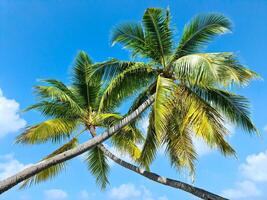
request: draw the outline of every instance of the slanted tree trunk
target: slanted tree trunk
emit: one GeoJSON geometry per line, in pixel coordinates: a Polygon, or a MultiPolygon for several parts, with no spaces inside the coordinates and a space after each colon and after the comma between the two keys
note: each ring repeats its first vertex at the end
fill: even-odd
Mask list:
{"type": "MultiPolygon", "coordinates": [[[[151,180],[162,184],[168,186],[178,189],[180,189],[202,199],[209,200],[228,200],[225,198],[217,195],[200,188],[191,185],[183,182],[168,178],[163,177],[157,174],[152,172],[146,171],[138,167],[119,158],[110,152],[103,144],[98,144],[100,145],[96,145],[104,152],[104,154],[116,163],[120,165],[125,168],[137,173],[151,180]]],[[[94,127],[90,127],[89,129],[93,137],[97,136],[96,135],[95,129],[94,127]]]]}
{"type": "Polygon", "coordinates": [[[113,135],[119,130],[131,122],[136,118],[149,106],[154,102],[154,95],[152,95],[142,104],[134,111],[113,126],[109,128],[103,133],[84,143],[74,148],[63,153],[57,155],[49,159],[40,162],[27,168],[16,174],[4,180],[0,181],[0,194],[8,190],[21,182],[42,171],[43,170],[55,165],[63,162],[81,154],[87,151],[93,147],[101,143],[109,138],[113,135]]]}

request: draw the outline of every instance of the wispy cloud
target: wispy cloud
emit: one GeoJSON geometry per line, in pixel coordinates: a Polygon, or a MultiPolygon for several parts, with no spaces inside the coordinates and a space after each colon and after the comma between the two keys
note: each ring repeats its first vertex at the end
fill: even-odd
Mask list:
{"type": "Polygon", "coordinates": [[[236,183],[234,188],[227,189],[222,192],[223,195],[231,199],[250,199],[254,197],[258,197],[262,195],[263,194],[261,190],[259,188],[263,182],[267,183],[267,149],[265,152],[261,152],[257,154],[252,154],[247,156],[245,162],[240,165],[238,169],[238,173],[243,177],[243,181],[240,181],[236,183]]]}
{"type": "Polygon", "coordinates": [[[44,192],[45,200],[62,200],[67,198],[68,196],[67,192],[63,191],[65,190],[57,189],[48,189],[50,190],[45,190],[44,192]]]}
{"type": "Polygon", "coordinates": [[[146,188],[145,186],[141,186],[137,187],[137,186],[131,183],[126,183],[128,184],[123,184],[117,187],[112,188],[109,192],[109,197],[110,199],[125,200],[134,200],[138,199],[147,200],[168,200],[167,196],[164,196],[154,197],[151,191],[146,188]]]}
{"type": "Polygon", "coordinates": [[[3,94],[2,90],[0,89],[0,134],[0,138],[6,136],[7,134],[15,132],[24,127],[25,127],[26,123],[26,121],[20,117],[18,113],[19,109],[19,102],[18,104],[15,100],[6,98],[3,94]]]}
{"type": "Polygon", "coordinates": [[[249,181],[242,181],[244,182],[240,182],[236,183],[236,185],[234,189],[228,189],[223,191],[222,194],[224,196],[230,199],[235,199],[250,198],[257,197],[262,195],[262,193],[256,186],[253,182],[249,181]]]}
{"type": "Polygon", "coordinates": [[[94,199],[95,193],[90,193],[86,190],[81,190],[79,194],[79,199],[82,200],[87,200],[94,199]]]}
{"type": "Polygon", "coordinates": [[[4,179],[26,168],[32,164],[24,164],[19,161],[18,160],[14,158],[14,154],[8,154],[0,156],[0,180],[4,179]]]}

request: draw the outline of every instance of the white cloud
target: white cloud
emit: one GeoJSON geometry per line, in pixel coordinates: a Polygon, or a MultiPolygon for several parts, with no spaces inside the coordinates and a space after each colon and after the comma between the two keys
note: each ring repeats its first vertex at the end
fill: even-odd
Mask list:
{"type": "Polygon", "coordinates": [[[112,199],[124,200],[134,198],[140,197],[141,193],[141,191],[136,188],[136,186],[130,183],[126,184],[123,184],[118,187],[116,187],[112,188],[109,194],[109,197],[112,199]]]}
{"type": "Polygon", "coordinates": [[[252,154],[247,156],[244,164],[239,165],[239,173],[244,179],[243,181],[239,182],[236,183],[236,187],[234,189],[230,189],[224,190],[222,194],[227,197],[231,199],[239,199],[246,198],[250,199],[253,197],[257,197],[262,195],[263,194],[259,188],[260,184],[265,183],[267,182],[267,149],[265,152],[261,152],[257,154],[252,154]]]}
{"type": "Polygon", "coordinates": [[[149,190],[144,186],[142,186],[142,185],[138,187],[131,183],[127,183],[129,184],[123,184],[118,187],[113,188],[109,193],[109,198],[113,199],[122,200],[167,200],[169,199],[165,196],[162,196],[155,198],[150,190],[149,190]]]}
{"type": "Polygon", "coordinates": [[[81,190],[79,194],[79,199],[82,200],[89,200],[94,198],[95,194],[96,193],[90,193],[86,190],[81,190]]]}
{"type": "Polygon", "coordinates": [[[86,200],[89,199],[89,193],[85,190],[83,190],[81,191],[79,197],[80,195],[80,199],[86,200]]]}
{"type": "Polygon", "coordinates": [[[30,166],[32,164],[28,164],[26,165],[22,163],[15,159],[13,154],[5,154],[7,155],[0,156],[0,180],[4,179],[30,166]]]}
{"type": "Polygon", "coordinates": [[[240,170],[242,175],[248,179],[257,182],[267,182],[267,151],[257,154],[253,154],[248,156],[247,155],[246,162],[240,166],[239,170],[240,170]]]}
{"type": "Polygon", "coordinates": [[[8,133],[12,133],[17,131],[22,128],[25,127],[26,123],[26,122],[23,118],[22,120],[18,114],[19,109],[19,105],[16,101],[11,99],[7,99],[3,94],[2,90],[0,89],[0,133],[0,138],[8,134],[8,133]]]}
{"type": "Polygon", "coordinates": [[[60,189],[49,189],[51,190],[46,190],[44,191],[44,195],[46,200],[59,200],[66,199],[68,196],[68,194],[64,191],[60,189]]]}
{"type": "Polygon", "coordinates": [[[242,181],[244,182],[240,182],[236,183],[236,187],[233,189],[228,189],[223,191],[222,195],[230,199],[237,199],[248,198],[257,197],[262,195],[261,191],[259,190],[253,182],[249,181],[242,181]]]}

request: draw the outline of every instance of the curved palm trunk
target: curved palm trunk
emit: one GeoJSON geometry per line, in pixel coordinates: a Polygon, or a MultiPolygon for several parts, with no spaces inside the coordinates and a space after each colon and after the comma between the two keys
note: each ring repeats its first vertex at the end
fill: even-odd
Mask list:
{"type": "Polygon", "coordinates": [[[103,151],[105,155],[115,162],[123,167],[128,169],[141,175],[151,180],[162,184],[168,186],[185,191],[194,195],[202,199],[209,200],[227,200],[227,199],[207,191],[197,187],[195,187],[186,183],[172,179],[163,177],[157,174],[152,172],[146,171],[136,166],[121,159],[117,157],[113,154],[107,149],[105,147],[103,144],[98,145],[98,147],[103,151]]]}
{"type": "Polygon", "coordinates": [[[116,133],[117,131],[131,122],[143,112],[149,106],[154,102],[154,95],[152,95],[141,105],[133,112],[124,118],[119,122],[105,131],[105,132],[82,144],[73,149],[67,151],[63,153],[57,155],[50,159],[45,160],[38,163],[29,167],[14,175],[0,182],[0,194],[1,194],[6,191],[13,187],[19,183],[36,174],[47,168],[65,161],[70,159],[81,154],[106,140],[116,133]]]}
{"type": "MultiPolygon", "coordinates": [[[[158,174],[152,172],[146,171],[138,167],[119,158],[110,152],[103,144],[99,144],[98,147],[103,151],[105,155],[115,162],[123,167],[139,174],[151,180],[162,184],[168,186],[185,191],[194,195],[202,199],[209,200],[227,200],[227,199],[207,191],[197,187],[195,187],[186,183],[172,179],[163,177],[158,175],[158,174]]],[[[96,135],[95,128],[91,126],[92,127],[88,127],[92,136],[95,137],[96,135]]]]}

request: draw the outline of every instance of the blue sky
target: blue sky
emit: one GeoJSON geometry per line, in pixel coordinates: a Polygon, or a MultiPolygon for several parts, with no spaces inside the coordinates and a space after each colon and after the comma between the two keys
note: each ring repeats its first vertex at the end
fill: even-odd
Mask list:
{"type": "MultiPolygon", "coordinates": [[[[185,23],[197,13],[210,12],[219,12],[224,14],[232,20],[234,25],[233,33],[217,38],[206,50],[211,52],[222,51],[232,51],[237,53],[241,62],[257,72],[266,80],[267,74],[266,66],[267,46],[267,1],[263,0],[210,0],[158,1],[116,0],[112,1],[102,0],[78,0],[74,1],[50,0],[0,0],[0,7],[0,171],[0,179],[22,169],[29,164],[36,162],[57,147],[52,144],[33,146],[14,145],[14,139],[24,127],[41,121],[42,117],[36,112],[31,112],[21,115],[17,111],[30,105],[35,101],[32,88],[39,78],[54,78],[68,82],[72,61],[79,50],[85,50],[96,61],[101,61],[111,57],[122,59],[128,59],[130,54],[119,46],[111,47],[109,40],[111,28],[120,22],[140,20],[144,11],[148,7],[169,7],[172,14],[172,21],[178,38],[185,23]]],[[[261,133],[261,137],[251,136],[236,127],[230,127],[233,133],[229,140],[238,153],[238,159],[232,158],[225,158],[217,152],[209,150],[201,142],[197,142],[198,150],[200,155],[197,164],[197,174],[195,185],[217,193],[226,195],[232,199],[255,199],[262,200],[267,199],[266,193],[267,189],[267,123],[266,114],[267,86],[264,81],[253,81],[249,87],[237,89],[239,93],[248,97],[252,105],[252,118],[261,133]]],[[[164,200],[181,199],[190,200],[196,198],[183,192],[154,183],[113,164],[111,169],[110,178],[111,185],[104,192],[99,190],[81,158],[77,158],[69,162],[67,170],[53,180],[24,190],[14,188],[1,196],[0,200],[53,199],[63,199],[72,200],[81,199],[164,200]]],[[[151,169],[167,177],[188,181],[188,177],[184,173],[180,173],[169,167],[169,163],[164,154],[160,154],[151,169]]],[[[126,111],[122,106],[121,111],[126,111]]]]}

